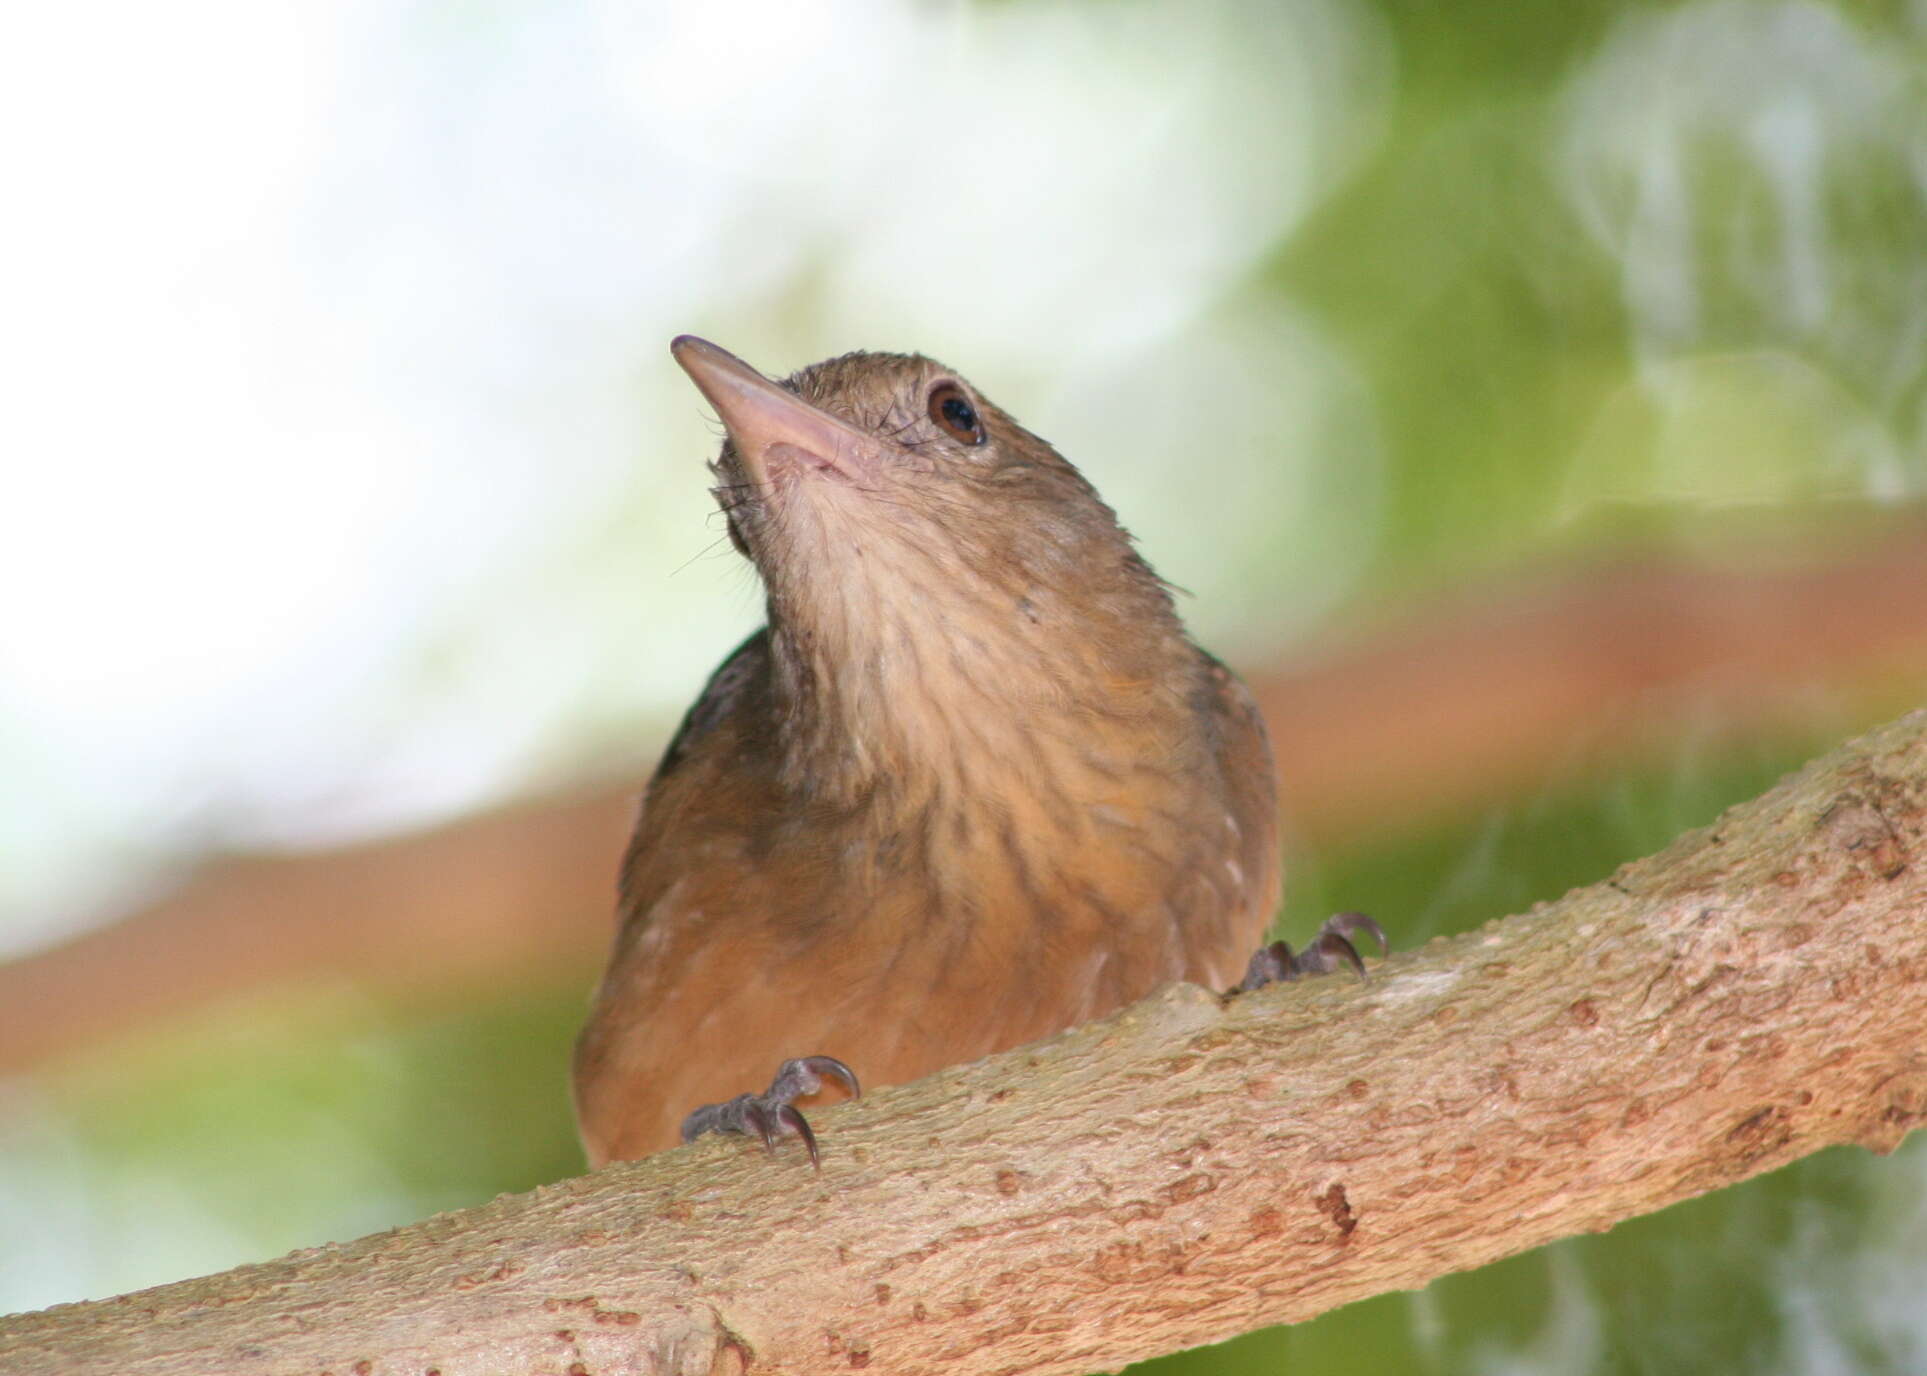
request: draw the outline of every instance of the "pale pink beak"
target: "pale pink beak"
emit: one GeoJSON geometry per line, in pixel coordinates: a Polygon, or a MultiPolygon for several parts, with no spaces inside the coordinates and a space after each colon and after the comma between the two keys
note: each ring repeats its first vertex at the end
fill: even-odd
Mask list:
{"type": "Polygon", "coordinates": [[[806,402],[723,349],[701,338],[685,334],[672,340],[671,353],[718,412],[747,475],[760,486],[770,483],[772,472],[790,466],[828,471],[854,481],[873,462],[879,448],[879,440],[806,402]]]}

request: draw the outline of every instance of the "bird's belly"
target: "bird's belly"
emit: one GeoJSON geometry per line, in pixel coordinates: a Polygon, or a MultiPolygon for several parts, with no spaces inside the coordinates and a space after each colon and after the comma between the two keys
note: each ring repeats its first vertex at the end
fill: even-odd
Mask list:
{"type": "MultiPolygon", "coordinates": [[[[1033,1041],[1123,1006],[1176,979],[1227,988],[1262,935],[1269,912],[1234,910],[1222,894],[1198,892],[1199,902],[1176,908],[1167,898],[1128,903],[1096,894],[1057,894],[1041,905],[1004,891],[972,901],[969,911],[932,915],[889,893],[803,933],[774,929],[742,914],[743,937],[723,942],[710,922],[704,939],[658,950],[621,999],[605,993],[585,1035],[578,1067],[578,1111],[593,1162],[638,1157],[676,1144],[683,1116],[696,1107],[765,1088],[782,1059],[813,1055],[835,1056],[854,1068],[866,1089],[899,1083],[1033,1041]],[[619,1027],[603,1016],[611,1008],[628,1014],[619,1027]]],[[[843,1095],[830,1088],[815,1102],[830,1103],[843,1095]]]]}

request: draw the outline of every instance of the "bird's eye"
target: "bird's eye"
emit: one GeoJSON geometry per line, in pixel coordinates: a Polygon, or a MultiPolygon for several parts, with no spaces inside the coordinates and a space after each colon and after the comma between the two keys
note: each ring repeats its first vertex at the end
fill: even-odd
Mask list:
{"type": "Polygon", "coordinates": [[[932,389],[929,398],[928,409],[931,419],[950,436],[965,444],[980,445],[985,441],[986,435],[977,412],[961,388],[955,383],[945,382],[932,389]]]}

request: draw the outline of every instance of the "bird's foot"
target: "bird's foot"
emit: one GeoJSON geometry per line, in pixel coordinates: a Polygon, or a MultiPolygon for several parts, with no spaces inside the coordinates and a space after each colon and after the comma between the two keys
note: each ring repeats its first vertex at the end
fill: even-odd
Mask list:
{"type": "Polygon", "coordinates": [[[1246,992],[1274,982],[1327,973],[1349,966],[1362,979],[1368,975],[1353,939],[1360,933],[1369,933],[1379,945],[1381,955],[1389,953],[1389,940],[1378,922],[1362,913],[1346,912],[1330,916],[1304,950],[1294,953],[1288,943],[1279,940],[1257,950],[1235,992],[1246,992]]]}
{"type": "Polygon", "coordinates": [[[856,1098],[862,1094],[855,1073],[839,1059],[821,1055],[787,1060],[781,1066],[768,1090],[762,1094],[746,1093],[720,1104],[703,1105],[688,1115],[681,1127],[681,1139],[686,1143],[709,1131],[759,1136],[767,1152],[773,1155],[777,1136],[800,1136],[814,1167],[821,1169],[815,1136],[803,1114],[792,1105],[794,1100],[821,1091],[826,1076],[842,1082],[856,1098]]]}

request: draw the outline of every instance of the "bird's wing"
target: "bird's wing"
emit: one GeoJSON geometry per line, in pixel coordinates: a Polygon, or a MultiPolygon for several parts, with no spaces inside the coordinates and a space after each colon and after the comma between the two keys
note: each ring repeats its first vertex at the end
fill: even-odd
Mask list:
{"type": "Polygon", "coordinates": [[[1268,737],[1257,701],[1245,684],[1222,662],[1202,651],[1206,664],[1206,679],[1210,691],[1206,714],[1212,724],[1229,819],[1238,834],[1233,850],[1242,880],[1241,921],[1256,923],[1255,932],[1261,941],[1276,916],[1282,889],[1282,862],[1278,829],[1277,775],[1268,737]]]}
{"type": "Polygon", "coordinates": [[[742,641],[714,671],[700,696],[689,708],[661,758],[651,785],[676,769],[689,753],[724,720],[737,710],[750,689],[761,682],[769,667],[769,631],[764,626],[742,641]]]}

